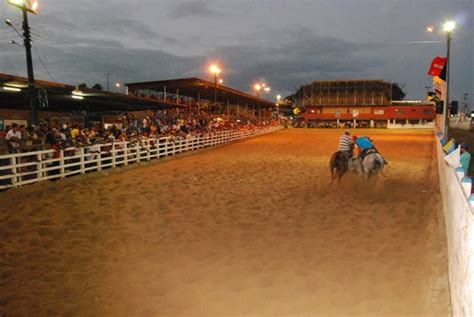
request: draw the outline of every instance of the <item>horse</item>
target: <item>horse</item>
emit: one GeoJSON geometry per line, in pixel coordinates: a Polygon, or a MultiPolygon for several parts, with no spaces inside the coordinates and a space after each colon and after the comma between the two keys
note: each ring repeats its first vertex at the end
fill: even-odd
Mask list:
{"type": "Polygon", "coordinates": [[[359,156],[351,159],[349,166],[349,170],[353,171],[362,176],[367,180],[372,179],[379,175],[383,170],[386,164],[386,162],[382,155],[376,150],[372,150],[367,152],[363,159],[359,156]]]}
{"type": "Polygon", "coordinates": [[[337,178],[338,182],[340,182],[342,177],[348,170],[348,165],[349,157],[345,153],[341,151],[336,151],[331,157],[329,167],[330,167],[331,177],[331,183],[337,178]]]}
{"type": "Polygon", "coordinates": [[[376,177],[384,169],[386,162],[381,154],[374,150],[375,151],[370,151],[365,155],[363,159],[359,156],[349,158],[345,153],[338,151],[333,154],[330,160],[331,183],[337,178],[338,182],[340,182],[342,177],[348,172],[360,175],[361,176],[368,180],[376,177]]]}

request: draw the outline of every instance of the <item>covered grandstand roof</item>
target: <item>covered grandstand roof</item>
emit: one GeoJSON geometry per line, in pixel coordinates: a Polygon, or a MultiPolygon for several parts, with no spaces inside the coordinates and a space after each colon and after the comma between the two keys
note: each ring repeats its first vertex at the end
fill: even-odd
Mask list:
{"type": "MultiPolygon", "coordinates": [[[[129,111],[151,109],[161,109],[181,107],[180,104],[147,98],[91,89],[89,88],[81,89],[81,95],[85,99],[77,100],[72,98],[72,92],[76,90],[76,86],[61,83],[39,80],[35,80],[35,86],[38,90],[40,105],[40,110],[61,111],[81,111],[110,112],[129,111]]],[[[0,73],[0,108],[27,108],[28,103],[27,94],[27,78],[23,77],[0,73]],[[16,88],[21,91],[13,91],[8,88],[16,88]]]]}
{"type": "MultiPolygon", "coordinates": [[[[196,99],[200,98],[210,100],[214,100],[215,83],[210,81],[205,80],[198,78],[182,78],[180,79],[176,79],[155,81],[134,83],[129,83],[125,84],[131,92],[139,90],[152,90],[158,92],[165,92],[175,94],[179,91],[179,95],[191,97],[196,99]]],[[[243,92],[220,84],[217,84],[217,101],[225,104],[228,100],[232,104],[236,104],[260,107],[274,107],[275,103],[243,92]]]]}
{"type": "Polygon", "coordinates": [[[323,106],[346,105],[363,105],[382,104],[389,105],[391,101],[401,100],[406,96],[402,88],[398,83],[388,82],[381,79],[357,79],[353,80],[317,80],[301,86],[294,95],[286,97],[294,101],[297,106],[318,105],[323,106]]]}

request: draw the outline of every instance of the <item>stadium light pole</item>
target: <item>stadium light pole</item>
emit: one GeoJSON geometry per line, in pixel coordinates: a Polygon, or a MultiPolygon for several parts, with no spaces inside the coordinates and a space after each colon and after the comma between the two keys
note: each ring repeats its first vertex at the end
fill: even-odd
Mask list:
{"type": "MultiPolygon", "coordinates": [[[[28,98],[30,113],[31,124],[38,124],[38,104],[36,100],[36,94],[35,83],[31,50],[31,37],[29,25],[28,20],[28,12],[35,14],[38,7],[38,0],[7,0],[8,3],[21,9],[23,14],[23,35],[24,45],[26,53],[26,57],[28,80],[28,98]]],[[[13,26],[9,20],[6,20],[7,25],[13,28],[13,26]]]]}
{"type": "Polygon", "coordinates": [[[256,84],[255,83],[254,88],[256,92],[256,97],[259,98],[259,94],[261,89],[262,89],[262,86],[260,84],[256,84]]]}
{"type": "Polygon", "coordinates": [[[215,82],[214,89],[214,106],[216,106],[217,102],[217,90],[218,80],[218,76],[221,72],[221,70],[217,65],[213,64],[214,65],[211,65],[209,69],[210,73],[214,75],[214,84],[215,82]]]}
{"type": "Polygon", "coordinates": [[[256,97],[259,98],[260,92],[261,91],[263,90],[264,92],[269,93],[271,89],[271,88],[264,83],[257,83],[254,85],[254,89],[256,92],[256,97]]]}
{"type": "Polygon", "coordinates": [[[447,48],[446,46],[447,51],[446,74],[446,91],[444,101],[443,113],[444,125],[444,134],[447,138],[448,134],[449,124],[449,96],[450,80],[451,52],[451,46],[452,34],[457,24],[453,21],[446,21],[443,26],[443,31],[446,32],[447,39],[446,40],[447,48]]]}
{"type": "Polygon", "coordinates": [[[276,97],[277,101],[276,105],[277,109],[277,118],[279,118],[279,106],[281,98],[281,95],[278,94],[276,97]]]}

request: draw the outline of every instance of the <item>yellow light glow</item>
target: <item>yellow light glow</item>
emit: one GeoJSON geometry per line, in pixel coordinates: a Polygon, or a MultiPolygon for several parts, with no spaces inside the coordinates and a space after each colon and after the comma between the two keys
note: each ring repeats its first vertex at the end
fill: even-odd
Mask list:
{"type": "Polygon", "coordinates": [[[72,94],[72,98],[75,99],[79,100],[83,100],[85,98],[83,96],[73,95],[72,94]]]}
{"type": "Polygon", "coordinates": [[[117,82],[116,84],[115,82],[115,86],[118,88],[121,87],[121,84],[117,82]]]}
{"type": "Polygon", "coordinates": [[[214,64],[210,66],[209,70],[212,74],[217,75],[221,73],[221,69],[216,65],[214,64]]]}
{"type": "Polygon", "coordinates": [[[429,25],[426,29],[426,31],[431,33],[434,32],[434,27],[430,26],[429,25]]]}
{"type": "Polygon", "coordinates": [[[18,7],[24,10],[31,12],[35,14],[37,10],[39,5],[38,0],[8,0],[8,3],[18,7]]]}
{"type": "Polygon", "coordinates": [[[268,93],[269,91],[270,93],[271,88],[270,87],[266,87],[265,86],[264,91],[268,93]]]}
{"type": "Polygon", "coordinates": [[[254,87],[254,88],[256,91],[260,91],[262,88],[263,87],[259,84],[255,84],[254,87]]]}
{"type": "Polygon", "coordinates": [[[83,92],[77,88],[73,91],[72,90],[72,95],[75,96],[83,96],[83,92]]]}
{"type": "Polygon", "coordinates": [[[26,0],[8,0],[8,3],[11,4],[19,6],[24,6],[26,4],[26,0]]]}
{"type": "Polygon", "coordinates": [[[31,5],[31,9],[32,11],[36,11],[38,8],[38,0],[37,2],[36,0],[32,2],[31,5]]]}
{"type": "Polygon", "coordinates": [[[219,79],[218,83],[219,81],[219,84],[222,84],[223,83],[223,79],[219,79]]]}
{"type": "Polygon", "coordinates": [[[20,92],[21,90],[22,89],[11,87],[3,87],[4,90],[9,91],[16,92],[20,92]]]}
{"type": "Polygon", "coordinates": [[[281,95],[277,95],[276,97],[279,102],[281,98],[281,95]]]}
{"type": "Polygon", "coordinates": [[[446,32],[452,32],[455,28],[456,27],[456,23],[453,21],[449,21],[445,22],[443,26],[443,30],[446,32]]]}

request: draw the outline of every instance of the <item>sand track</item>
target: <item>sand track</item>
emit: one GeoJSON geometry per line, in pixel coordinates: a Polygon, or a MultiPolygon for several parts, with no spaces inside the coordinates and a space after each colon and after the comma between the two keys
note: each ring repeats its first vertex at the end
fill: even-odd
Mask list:
{"type": "Polygon", "coordinates": [[[430,133],[368,130],[390,163],[386,171],[383,189],[368,191],[358,179],[348,176],[339,187],[329,185],[328,163],[341,130],[286,130],[274,134],[166,161],[99,174],[91,174],[56,182],[49,182],[12,190],[0,195],[1,256],[0,261],[0,316],[35,315],[110,316],[207,316],[238,315],[273,316],[277,315],[324,316],[372,315],[385,316],[449,316],[449,302],[444,224],[441,216],[433,138],[430,133]]]}

